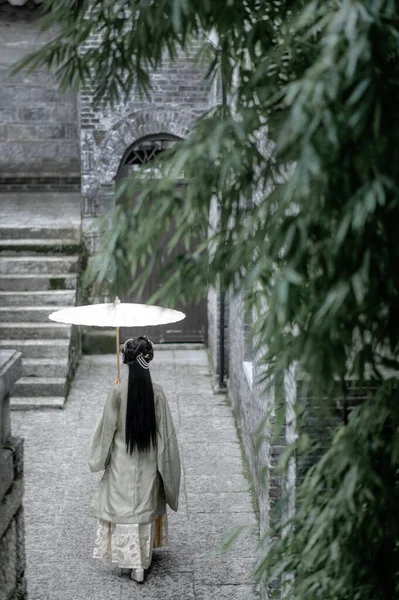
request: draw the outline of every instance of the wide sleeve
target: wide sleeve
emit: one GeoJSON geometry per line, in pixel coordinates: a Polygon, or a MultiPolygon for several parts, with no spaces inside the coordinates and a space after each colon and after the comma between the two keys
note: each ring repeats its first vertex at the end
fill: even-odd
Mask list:
{"type": "Polygon", "coordinates": [[[111,453],[113,440],[117,424],[119,412],[120,401],[119,386],[114,386],[109,394],[101,415],[97,422],[94,432],[91,439],[89,451],[89,467],[92,472],[104,470],[106,467],[111,453]]]}
{"type": "Polygon", "coordinates": [[[162,478],[166,501],[172,510],[177,511],[179,497],[181,472],[180,457],[176,433],[173,422],[169,406],[162,388],[159,388],[158,392],[160,396],[159,400],[157,452],[157,468],[162,478]]]}

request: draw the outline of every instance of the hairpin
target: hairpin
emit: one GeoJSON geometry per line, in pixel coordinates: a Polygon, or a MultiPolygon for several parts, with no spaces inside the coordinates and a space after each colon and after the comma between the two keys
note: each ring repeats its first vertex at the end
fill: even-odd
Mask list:
{"type": "Polygon", "coordinates": [[[147,370],[149,369],[149,363],[147,363],[142,354],[139,354],[136,358],[137,361],[139,365],[143,368],[147,370]]]}

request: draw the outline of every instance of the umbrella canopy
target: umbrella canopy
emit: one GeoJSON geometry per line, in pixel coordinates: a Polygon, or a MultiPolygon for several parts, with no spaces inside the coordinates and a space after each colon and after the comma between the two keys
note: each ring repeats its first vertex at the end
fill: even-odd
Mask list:
{"type": "Polygon", "coordinates": [[[120,383],[119,338],[119,327],[139,327],[161,325],[180,321],[185,318],[185,314],[179,311],[154,305],[148,305],[132,303],[121,303],[117,296],[113,303],[105,303],[65,308],[54,312],[49,315],[49,319],[56,322],[101,327],[116,327],[116,353],[117,373],[116,384],[120,383]]]}
{"type": "Polygon", "coordinates": [[[182,320],[186,317],[184,313],[176,310],[153,305],[149,305],[130,303],[121,303],[117,297],[113,303],[107,303],[64,308],[54,312],[49,315],[49,319],[56,322],[90,326],[107,327],[139,327],[161,325],[177,322],[182,320]]]}

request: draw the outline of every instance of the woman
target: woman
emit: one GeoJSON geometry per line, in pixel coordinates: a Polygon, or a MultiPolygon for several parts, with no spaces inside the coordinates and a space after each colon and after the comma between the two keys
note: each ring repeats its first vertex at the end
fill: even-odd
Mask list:
{"type": "Polygon", "coordinates": [[[177,511],[180,482],[180,459],[175,430],[167,401],[161,386],[152,383],[149,366],[154,354],[152,343],[145,336],[126,340],[122,351],[124,363],[128,365],[129,375],[126,381],[114,386],[109,395],[93,435],[90,446],[89,466],[92,471],[105,470],[98,489],[90,505],[89,514],[99,519],[94,554],[95,558],[109,558],[121,568],[132,569],[131,577],[138,582],[144,582],[144,570],[150,567],[153,547],[166,547],[167,541],[166,503],[172,510],[177,511]]]}

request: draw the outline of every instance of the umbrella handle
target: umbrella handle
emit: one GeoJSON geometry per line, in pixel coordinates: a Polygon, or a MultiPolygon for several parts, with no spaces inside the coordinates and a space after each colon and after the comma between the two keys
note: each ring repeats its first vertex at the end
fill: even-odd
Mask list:
{"type": "Polygon", "coordinates": [[[114,384],[119,384],[120,382],[120,361],[119,350],[120,342],[119,327],[117,327],[116,330],[116,351],[117,371],[117,377],[115,381],[114,380],[114,384]]]}

